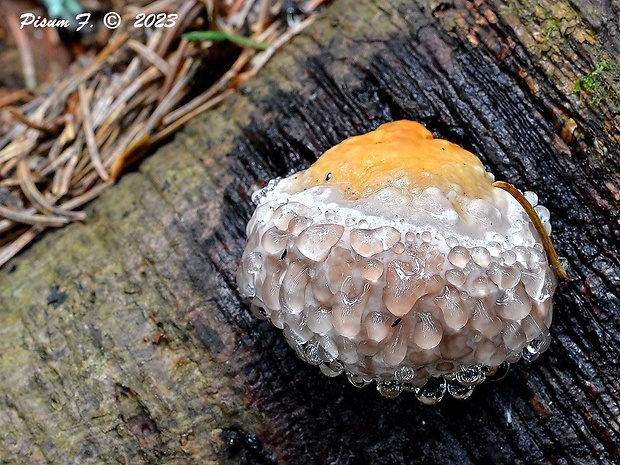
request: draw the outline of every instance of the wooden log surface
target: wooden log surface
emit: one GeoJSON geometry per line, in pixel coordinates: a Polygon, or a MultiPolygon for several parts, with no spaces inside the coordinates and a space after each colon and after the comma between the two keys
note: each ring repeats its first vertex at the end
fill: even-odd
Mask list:
{"type": "Polygon", "coordinates": [[[88,208],[88,222],[49,234],[0,271],[0,463],[104,464],[565,464],[620,463],[620,347],[619,168],[620,130],[618,1],[487,0],[434,2],[336,0],[327,13],[284,49],[259,76],[223,107],[198,119],[88,208]],[[347,137],[400,118],[419,120],[435,133],[477,153],[491,172],[521,188],[535,191],[551,211],[556,250],[568,260],[570,280],[561,284],[556,292],[552,347],[535,362],[515,364],[504,380],[480,385],[468,401],[447,400],[434,407],[422,406],[411,394],[384,400],[373,388],[356,389],[342,376],[331,380],[297,358],[278,330],[251,317],[247,300],[240,299],[233,277],[244,246],[245,224],[252,213],[251,192],[268,180],[308,166],[326,149],[347,137]]]}

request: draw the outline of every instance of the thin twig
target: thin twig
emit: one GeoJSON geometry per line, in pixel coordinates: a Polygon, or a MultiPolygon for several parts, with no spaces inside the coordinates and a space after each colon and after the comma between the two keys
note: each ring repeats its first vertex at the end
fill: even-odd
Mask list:
{"type": "Polygon", "coordinates": [[[163,75],[167,75],[170,70],[170,65],[156,53],[143,44],[137,41],[132,39],[127,42],[127,46],[138,53],[145,58],[149,62],[157,67],[163,75]]]}
{"type": "Polygon", "coordinates": [[[510,194],[523,208],[532,222],[541,239],[544,248],[554,269],[560,279],[567,280],[568,276],[560,262],[550,238],[544,227],[538,214],[529,202],[521,192],[511,184],[503,181],[495,181],[493,186],[504,190],[510,194]]]}
{"type": "Polygon", "coordinates": [[[179,30],[183,31],[187,26],[189,24],[194,21],[196,17],[204,6],[196,4],[198,3],[194,0],[188,0],[182,4],[178,12],[178,21],[176,21],[173,27],[168,29],[166,34],[162,39],[155,52],[162,57],[165,54],[169,48],[173,40],[177,38],[179,30]]]}
{"type": "Polygon", "coordinates": [[[267,22],[271,0],[262,0],[261,2],[258,19],[257,21],[255,33],[260,35],[264,31],[267,25],[267,22]]]}
{"type": "Polygon", "coordinates": [[[186,49],[189,43],[186,39],[181,39],[179,46],[176,52],[172,54],[172,56],[169,62],[169,72],[166,76],[163,84],[160,90],[159,97],[159,103],[163,100],[168,93],[180,69],[182,64],[182,60],[186,49]]]}
{"type": "Polygon", "coordinates": [[[180,117],[163,130],[151,138],[151,144],[156,144],[178,130],[181,127],[196,116],[218,105],[228,97],[234,93],[234,90],[228,89],[218,96],[204,103],[200,106],[180,117]]]}
{"type": "Polygon", "coordinates": [[[80,109],[82,113],[84,132],[87,146],[92,163],[102,180],[106,181],[109,180],[109,176],[102,164],[98,148],[95,140],[95,136],[92,124],[89,106],[91,105],[84,85],[82,82],[78,87],[78,91],[80,102],[80,109]]]}
{"type": "Polygon", "coordinates": [[[87,192],[75,197],[68,201],[61,204],[61,208],[69,210],[73,210],[80,207],[94,199],[98,197],[102,192],[114,184],[111,180],[103,183],[96,186],[87,192]]]}
{"type": "Polygon", "coordinates": [[[64,166],[62,170],[58,171],[59,175],[58,185],[56,189],[52,189],[52,193],[59,197],[66,195],[69,191],[74,172],[78,162],[78,156],[74,150],[67,162],[64,166]]]}
{"type": "Polygon", "coordinates": [[[14,37],[21,59],[25,85],[28,90],[33,90],[37,87],[34,60],[30,47],[29,41],[26,34],[21,28],[17,17],[13,13],[9,14],[7,19],[9,27],[14,37]]]}
{"type": "Polygon", "coordinates": [[[209,20],[211,24],[215,24],[219,15],[220,5],[219,0],[212,0],[208,2],[209,6],[210,7],[208,12],[209,16],[209,20]]]}
{"type": "Polygon", "coordinates": [[[7,262],[16,255],[33,240],[44,230],[44,227],[38,225],[30,228],[23,233],[14,241],[5,246],[0,248],[0,266],[4,265],[7,262]]]}
{"type": "MultiPolygon", "coordinates": [[[[33,150],[36,146],[36,141],[32,140],[18,140],[20,141],[15,141],[0,151],[0,166],[9,161],[20,156],[25,156],[33,150]]],[[[0,169],[0,175],[5,176],[7,175],[8,171],[5,166],[0,169]]]]}
{"type": "Polygon", "coordinates": [[[30,98],[32,94],[26,90],[15,90],[10,92],[6,95],[0,98],[0,109],[14,104],[18,102],[26,100],[30,98]]]}
{"type": "Polygon", "coordinates": [[[171,112],[162,120],[162,124],[168,125],[209,101],[218,93],[221,92],[228,87],[233,77],[237,75],[242,68],[249,62],[251,57],[255,54],[255,50],[251,49],[246,49],[238,58],[229,71],[228,71],[208,90],[199,96],[176,110],[171,112]]]}
{"type": "Polygon", "coordinates": [[[187,70],[181,74],[182,78],[176,83],[165,98],[161,102],[152,114],[147,123],[147,127],[155,129],[165,114],[170,112],[176,102],[178,102],[184,94],[182,91],[193,77],[200,63],[189,60],[185,63],[187,70]]]}
{"type": "Polygon", "coordinates": [[[49,203],[37,188],[31,176],[30,170],[28,168],[26,160],[19,160],[17,173],[20,179],[20,185],[23,192],[33,205],[38,206],[44,211],[60,216],[64,216],[74,220],[84,220],[86,217],[84,212],[76,212],[63,209],[49,203]]]}
{"type": "Polygon", "coordinates": [[[309,14],[317,10],[326,3],[326,0],[308,0],[302,7],[302,11],[303,11],[307,14],[309,14]]]}
{"type": "Polygon", "coordinates": [[[48,135],[52,135],[53,131],[49,128],[41,125],[29,119],[16,108],[14,107],[8,107],[9,113],[15,118],[22,123],[36,130],[44,133],[48,135]]]}
{"type": "Polygon", "coordinates": [[[68,218],[64,217],[50,215],[32,214],[26,213],[21,211],[11,210],[0,205],[0,216],[12,221],[25,224],[58,227],[64,226],[70,221],[68,218]]]}

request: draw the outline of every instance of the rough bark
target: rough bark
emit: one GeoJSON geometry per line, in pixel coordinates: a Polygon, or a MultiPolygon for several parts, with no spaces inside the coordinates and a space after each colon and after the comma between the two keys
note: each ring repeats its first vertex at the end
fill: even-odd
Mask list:
{"type": "Polygon", "coordinates": [[[430,2],[338,0],[322,18],[282,51],[259,77],[219,110],[200,118],[88,208],[89,222],[49,234],[0,272],[0,463],[343,464],[619,463],[620,459],[620,299],[618,154],[620,143],[618,61],[620,4],[616,1],[524,1],[430,2]],[[515,365],[503,381],[482,384],[468,401],[447,400],[434,407],[421,406],[412,395],[387,401],[371,388],[357,390],[343,377],[329,379],[297,359],[277,330],[252,318],[233,281],[244,244],[244,226],[251,213],[250,192],[270,179],[307,166],[327,148],[345,138],[402,117],[422,121],[432,132],[474,151],[499,178],[536,192],[551,211],[557,251],[568,259],[570,280],[558,288],[552,347],[534,363],[515,365]]]}

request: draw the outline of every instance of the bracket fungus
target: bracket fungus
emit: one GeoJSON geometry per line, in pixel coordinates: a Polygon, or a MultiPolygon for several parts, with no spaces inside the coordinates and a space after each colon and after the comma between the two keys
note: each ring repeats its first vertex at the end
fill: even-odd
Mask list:
{"type": "Polygon", "coordinates": [[[437,139],[418,122],[400,121],[388,123],[367,134],[349,138],[326,152],[309,168],[284,179],[275,179],[252,196],[257,208],[247,226],[248,242],[236,277],[242,295],[252,298],[253,313],[283,330],[286,339],[302,359],[319,367],[327,377],[344,373],[358,388],[375,381],[379,392],[388,398],[410,390],[425,404],[439,402],[446,393],[460,400],[469,397],[476,385],[506,369],[508,365],[522,358],[531,361],[548,347],[552,310],[552,295],[563,272],[549,240],[549,211],[538,204],[535,193],[521,194],[508,183],[496,183],[476,156],[449,141],[437,139]]]}

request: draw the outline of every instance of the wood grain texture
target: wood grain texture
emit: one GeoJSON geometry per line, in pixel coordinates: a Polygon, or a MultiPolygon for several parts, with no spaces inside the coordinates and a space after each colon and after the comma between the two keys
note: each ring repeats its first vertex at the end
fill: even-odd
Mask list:
{"type": "Polygon", "coordinates": [[[620,462],[620,358],[619,166],[620,132],[618,2],[520,1],[430,2],[338,0],[321,19],[279,53],[266,70],[224,107],[197,120],[88,209],[89,221],[48,235],[0,272],[0,463],[341,464],[608,464],[620,462]],[[552,212],[553,236],[559,254],[568,258],[570,279],[556,291],[552,347],[533,364],[517,363],[504,380],[479,386],[469,401],[446,400],[436,407],[424,407],[408,394],[389,401],[370,388],[357,390],[342,377],[329,379],[296,358],[277,329],[254,319],[237,291],[233,277],[244,246],[245,224],[252,213],[251,192],[271,179],[308,166],[326,149],[347,137],[399,118],[417,119],[438,135],[477,153],[492,172],[520,188],[535,191],[552,212]],[[588,75],[600,84],[589,92],[574,93],[575,82],[588,75]],[[605,61],[613,65],[598,76],[590,74],[605,61]]]}

